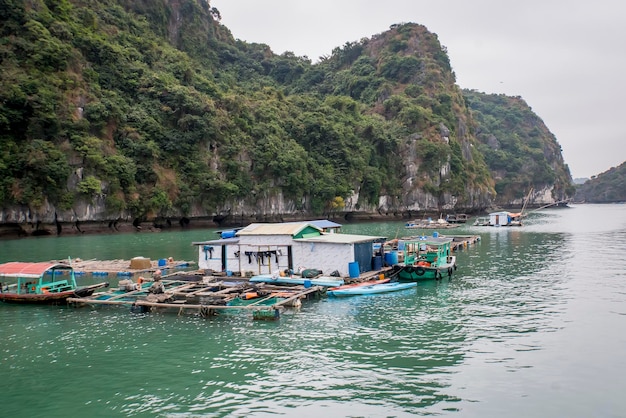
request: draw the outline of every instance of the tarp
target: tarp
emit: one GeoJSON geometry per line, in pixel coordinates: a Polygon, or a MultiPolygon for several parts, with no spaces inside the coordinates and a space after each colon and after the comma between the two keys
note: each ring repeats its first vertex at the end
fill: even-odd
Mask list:
{"type": "Polygon", "coordinates": [[[72,267],[65,264],[50,262],[37,262],[33,263],[25,262],[10,262],[8,263],[0,264],[0,277],[14,277],[37,278],[41,277],[46,271],[53,268],[68,269],[72,269],[72,267]]]}
{"type": "Polygon", "coordinates": [[[150,269],[151,267],[151,260],[148,258],[140,257],[136,257],[130,260],[130,268],[133,269],[150,269]]]}

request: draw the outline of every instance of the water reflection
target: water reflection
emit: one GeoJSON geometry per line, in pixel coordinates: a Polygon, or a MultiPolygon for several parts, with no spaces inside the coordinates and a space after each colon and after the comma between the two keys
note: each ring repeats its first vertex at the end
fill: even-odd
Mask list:
{"type": "MultiPolygon", "coordinates": [[[[466,225],[458,233],[480,233],[481,242],[457,254],[459,267],[453,278],[419,284],[417,288],[390,294],[306,302],[298,313],[286,312],[278,322],[253,321],[247,314],[207,318],[169,314],[131,314],[124,307],[78,308],[0,306],[0,372],[7,383],[2,391],[6,416],[33,415],[60,416],[77,409],[90,416],[294,416],[400,416],[463,414],[473,416],[579,416],[601,402],[605,411],[623,411],[626,407],[616,388],[605,382],[619,380],[626,366],[622,353],[626,338],[626,261],[622,255],[626,246],[626,221],[623,208],[584,208],[582,217],[576,209],[533,214],[524,228],[481,229],[466,225]],[[70,389],[61,389],[55,400],[32,398],[33,391],[42,393],[70,376],[72,380],[70,389]],[[614,221],[590,225],[582,220],[598,211],[614,221]],[[576,395],[577,388],[593,386],[596,390],[576,395]]],[[[375,235],[395,236],[399,223],[377,224],[375,235]]]]}

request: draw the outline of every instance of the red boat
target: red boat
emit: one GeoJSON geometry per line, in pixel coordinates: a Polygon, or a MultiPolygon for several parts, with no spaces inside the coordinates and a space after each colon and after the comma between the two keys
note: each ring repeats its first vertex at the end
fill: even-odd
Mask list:
{"type": "Polygon", "coordinates": [[[8,262],[0,265],[0,301],[15,303],[56,304],[66,301],[69,297],[81,297],[90,296],[97,289],[108,287],[109,284],[105,282],[83,287],[77,287],[73,267],[67,264],[52,262],[8,262]]]}

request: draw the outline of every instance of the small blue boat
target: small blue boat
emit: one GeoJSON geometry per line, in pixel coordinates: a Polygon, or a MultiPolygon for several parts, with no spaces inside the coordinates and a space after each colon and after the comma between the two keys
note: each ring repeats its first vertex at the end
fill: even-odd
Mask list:
{"type": "Polygon", "coordinates": [[[417,282],[392,282],[390,283],[385,283],[341,289],[327,291],[327,295],[338,296],[344,296],[363,295],[383,293],[397,291],[415,287],[417,286],[417,282]]]}
{"type": "Polygon", "coordinates": [[[318,286],[333,287],[340,286],[344,284],[343,278],[325,277],[322,276],[310,279],[301,277],[287,277],[275,276],[271,274],[262,274],[251,277],[249,281],[252,282],[277,283],[286,284],[294,284],[318,286]]]}

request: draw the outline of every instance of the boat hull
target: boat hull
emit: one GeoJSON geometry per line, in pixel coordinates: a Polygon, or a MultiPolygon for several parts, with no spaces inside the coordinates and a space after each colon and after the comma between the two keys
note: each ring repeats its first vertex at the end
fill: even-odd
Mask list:
{"type": "Polygon", "coordinates": [[[399,281],[406,282],[415,282],[427,280],[438,280],[446,277],[450,278],[457,267],[456,266],[455,257],[451,257],[451,261],[448,263],[443,263],[437,266],[411,265],[394,265],[395,275],[399,281]]]}
{"type": "Polygon", "coordinates": [[[385,293],[403,290],[417,286],[417,282],[408,282],[406,283],[397,282],[383,283],[364,286],[360,286],[335,290],[330,290],[326,293],[331,296],[347,296],[364,295],[385,293]]]}
{"type": "Polygon", "coordinates": [[[380,279],[350,284],[341,285],[341,286],[327,288],[330,291],[340,290],[354,288],[364,286],[368,286],[377,284],[381,284],[390,282],[391,278],[383,278],[385,279],[380,279]]]}
{"type": "Polygon", "coordinates": [[[282,277],[280,276],[276,277],[270,274],[264,274],[260,275],[254,276],[248,281],[253,282],[276,283],[287,284],[304,285],[309,284],[315,286],[334,287],[343,285],[344,283],[343,279],[330,277],[320,277],[308,279],[309,278],[295,277],[282,277]]]}
{"type": "Polygon", "coordinates": [[[73,297],[85,297],[90,296],[98,289],[108,287],[108,283],[104,282],[99,284],[83,287],[75,290],[71,290],[60,292],[55,292],[36,294],[19,294],[12,292],[4,292],[0,293],[0,301],[8,303],[25,304],[56,304],[65,303],[68,298],[73,297]]]}

